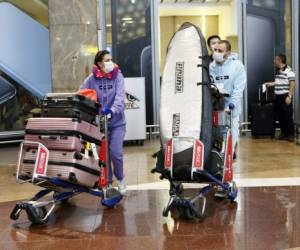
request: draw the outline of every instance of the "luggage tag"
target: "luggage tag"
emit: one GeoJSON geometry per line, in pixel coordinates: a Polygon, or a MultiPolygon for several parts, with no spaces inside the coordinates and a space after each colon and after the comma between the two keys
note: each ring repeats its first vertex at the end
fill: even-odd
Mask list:
{"type": "Polygon", "coordinates": [[[86,141],[85,152],[84,156],[87,160],[89,157],[89,152],[91,148],[91,143],[87,142],[86,141]]]}
{"type": "Polygon", "coordinates": [[[97,149],[95,143],[93,143],[92,142],[91,147],[94,157],[95,160],[99,160],[99,155],[98,157],[97,149]]]}
{"type": "Polygon", "coordinates": [[[95,121],[96,121],[96,125],[99,127],[100,127],[101,121],[100,122],[100,117],[101,116],[97,115],[95,121]]]}
{"type": "Polygon", "coordinates": [[[215,83],[218,89],[221,94],[226,93],[226,91],[224,89],[224,83],[215,83]]]}
{"type": "Polygon", "coordinates": [[[267,89],[266,84],[262,84],[262,93],[265,93],[267,89]]]}

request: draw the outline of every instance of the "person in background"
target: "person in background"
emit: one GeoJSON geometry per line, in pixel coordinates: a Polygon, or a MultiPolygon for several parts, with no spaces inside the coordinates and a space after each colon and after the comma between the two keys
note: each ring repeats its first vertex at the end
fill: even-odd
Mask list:
{"type": "Polygon", "coordinates": [[[280,136],[277,138],[280,140],[287,140],[293,143],[294,139],[294,132],[293,109],[293,103],[292,101],[294,93],[295,81],[295,74],[292,70],[290,66],[287,65],[286,60],[286,55],[282,54],[276,54],[274,62],[276,68],[275,81],[273,82],[265,82],[266,87],[275,86],[275,95],[276,99],[275,104],[275,110],[278,115],[281,132],[280,136]]]}
{"type": "Polygon", "coordinates": [[[214,35],[210,36],[207,40],[207,44],[210,52],[210,57],[209,55],[210,61],[211,62],[213,61],[213,57],[214,49],[218,43],[221,39],[218,35],[214,35]]]}
{"type": "MultiPolygon", "coordinates": [[[[92,72],[85,80],[79,89],[96,89],[98,102],[101,104],[101,114],[111,117],[108,121],[108,136],[110,159],[113,166],[113,172],[118,182],[118,187],[121,194],[125,194],[126,188],[124,179],[123,160],[123,143],[126,131],[125,112],[125,101],[124,78],[118,66],[113,63],[111,55],[108,50],[98,51],[95,57],[92,72]]],[[[112,185],[113,178],[112,171],[109,171],[109,181],[112,185]]]]}
{"type": "Polygon", "coordinates": [[[239,117],[241,113],[243,91],[244,91],[246,84],[246,74],[244,66],[241,61],[236,59],[235,57],[231,57],[231,45],[229,41],[225,40],[220,40],[215,47],[213,57],[214,61],[210,65],[210,76],[213,84],[215,84],[221,92],[229,94],[229,98],[226,98],[225,103],[226,107],[232,110],[232,135],[233,145],[234,159],[236,159],[236,152],[239,133],[239,117]]]}

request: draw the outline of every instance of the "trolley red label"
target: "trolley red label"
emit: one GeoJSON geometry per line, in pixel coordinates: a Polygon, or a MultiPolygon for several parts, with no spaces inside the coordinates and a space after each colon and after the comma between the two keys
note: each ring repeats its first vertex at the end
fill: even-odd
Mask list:
{"type": "Polygon", "coordinates": [[[41,145],[40,145],[38,149],[36,161],[35,171],[35,175],[46,175],[47,169],[48,160],[49,156],[49,152],[47,148],[41,145]]]}
{"type": "Polygon", "coordinates": [[[193,161],[193,168],[197,170],[203,170],[204,164],[204,147],[203,143],[199,140],[195,140],[194,144],[193,161]]]}
{"type": "Polygon", "coordinates": [[[219,124],[219,112],[218,111],[214,111],[213,114],[213,124],[214,126],[218,126],[219,124]]]}
{"type": "Polygon", "coordinates": [[[233,153],[232,136],[231,131],[229,131],[227,135],[227,145],[225,155],[225,165],[224,167],[225,171],[223,179],[224,177],[224,182],[231,182],[233,178],[233,171],[232,167],[233,163],[233,153]]]}
{"type": "Polygon", "coordinates": [[[104,139],[101,144],[102,146],[100,150],[99,157],[101,162],[103,163],[101,167],[100,174],[98,182],[98,186],[102,188],[106,187],[108,183],[107,168],[107,159],[106,155],[108,148],[108,141],[105,139],[104,139]]]}
{"type": "Polygon", "coordinates": [[[165,164],[165,168],[170,169],[172,168],[173,160],[173,141],[172,139],[168,141],[166,145],[165,156],[164,162],[165,164]]]}

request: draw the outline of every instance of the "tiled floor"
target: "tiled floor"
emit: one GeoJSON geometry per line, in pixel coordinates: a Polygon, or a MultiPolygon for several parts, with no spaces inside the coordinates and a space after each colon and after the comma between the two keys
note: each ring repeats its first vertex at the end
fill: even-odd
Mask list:
{"type": "Polygon", "coordinates": [[[267,184],[272,182],[272,187],[248,187],[240,188],[237,205],[216,201],[213,197],[209,197],[208,212],[207,218],[202,222],[198,223],[184,220],[174,221],[171,217],[165,218],[160,214],[168,199],[168,191],[155,183],[160,181],[157,175],[149,174],[156,161],[150,157],[159,147],[158,141],[148,141],[144,147],[136,146],[125,146],[125,170],[127,183],[131,188],[127,196],[117,208],[111,210],[103,209],[98,199],[88,195],[80,195],[58,209],[46,226],[31,226],[24,213],[17,222],[9,220],[9,214],[17,200],[30,198],[38,189],[30,184],[16,184],[12,175],[15,167],[17,147],[0,148],[0,249],[131,249],[260,249],[284,249],[300,247],[300,186],[286,187],[276,187],[276,179],[269,178],[287,178],[284,183],[289,183],[290,178],[300,177],[300,147],[294,144],[266,139],[256,140],[244,137],[239,143],[239,158],[234,168],[235,176],[239,181],[250,180],[254,183],[259,177],[261,184],[266,179],[267,184]]]}
{"type": "MultiPolygon", "coordinates": [[[[283,141],[279,141],[268,139],[261,139],[255,140],[246,137],[242,137],[239,146],[239,156],[234,168],[235,178],[267,178],[290,177],[300,177],[300,147],[295,144],[283,141]]],[[[155,166],[155,160],[151,155],[159,149],[159,141],[147,141],[145,146],[126,146],[124,159],[126,182],[133,185],[147,183],[151,183],[159,181],[158,175],[154,175],[150,173],[151,169],[155,166]]],[[[28,198],[38,189],[30,185],[16,185],[13,176],[15,169],[15,165],[17,158],[18,147],[12,147],[8,148],[0,148],[0,201],[8,201],[28,198]]]]}
{"type": "Polygon", "coordinates": [[[279,188],[241,188],[238,203],[232,204],[226,201],[218,201],[208,195],[208,214],[206,219],[202,222],[182,220],[175,221],[170,216],[166,218],[162,217],[161,213],[168,197],[168,191],[130,191],[127,196],[117,208],[111,210],[103,209],[96,198],[85,195],[78,196],[66,204],[59,208],[46,226],[32,226],[24,215],[18,222],[9,221],[8,215],[15,202],[2,203],[0,207],[0,249],[131,249],[222,249],[286,249],[300,246],[300,187],[283,187],[279,188]]]}

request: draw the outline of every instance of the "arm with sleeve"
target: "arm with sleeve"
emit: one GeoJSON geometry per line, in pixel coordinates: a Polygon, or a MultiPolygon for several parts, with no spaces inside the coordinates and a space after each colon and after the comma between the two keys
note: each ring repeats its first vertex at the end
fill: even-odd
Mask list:
{"type": "Polygon", "coordinates": [[[292,71],[291,70],[288,74],[288,78],[290,86],[289,89],[289,93],[290,97],[293,97],[294,93],[295,83],[295,73],[292,71]]]}
{"type": "Polygon", "coordinates": [[[240,61],[237,65],[236,70],[235,69],[236,73],[235,76],[233,80],[233,90],[230,97],[229,103],[232,103],[235,107],[239,107],[237,106],[240,105],[241,99],[243,95],[243,92],[245,88],[246,84],[246,73],[243,65],[240,61]]]}
{"type": "Polygon", "coordinates": [[[124,111],[125,107],[125,100],[124,102],[125,97],[124,80],[124,78],[122,74],[120,72],[119,75],[116,80],[116,95],[113,103],[111,109],[112,113],[115,114],[121,113],[124,111]]]}
{"type": "Polygon", "coordinates": [[[90,89],[91,88],[90,84],[91,86],[90,81],[91,77],[89,75],[89,78],[88,76],[80,86],[80,89],[90,89]]]}

